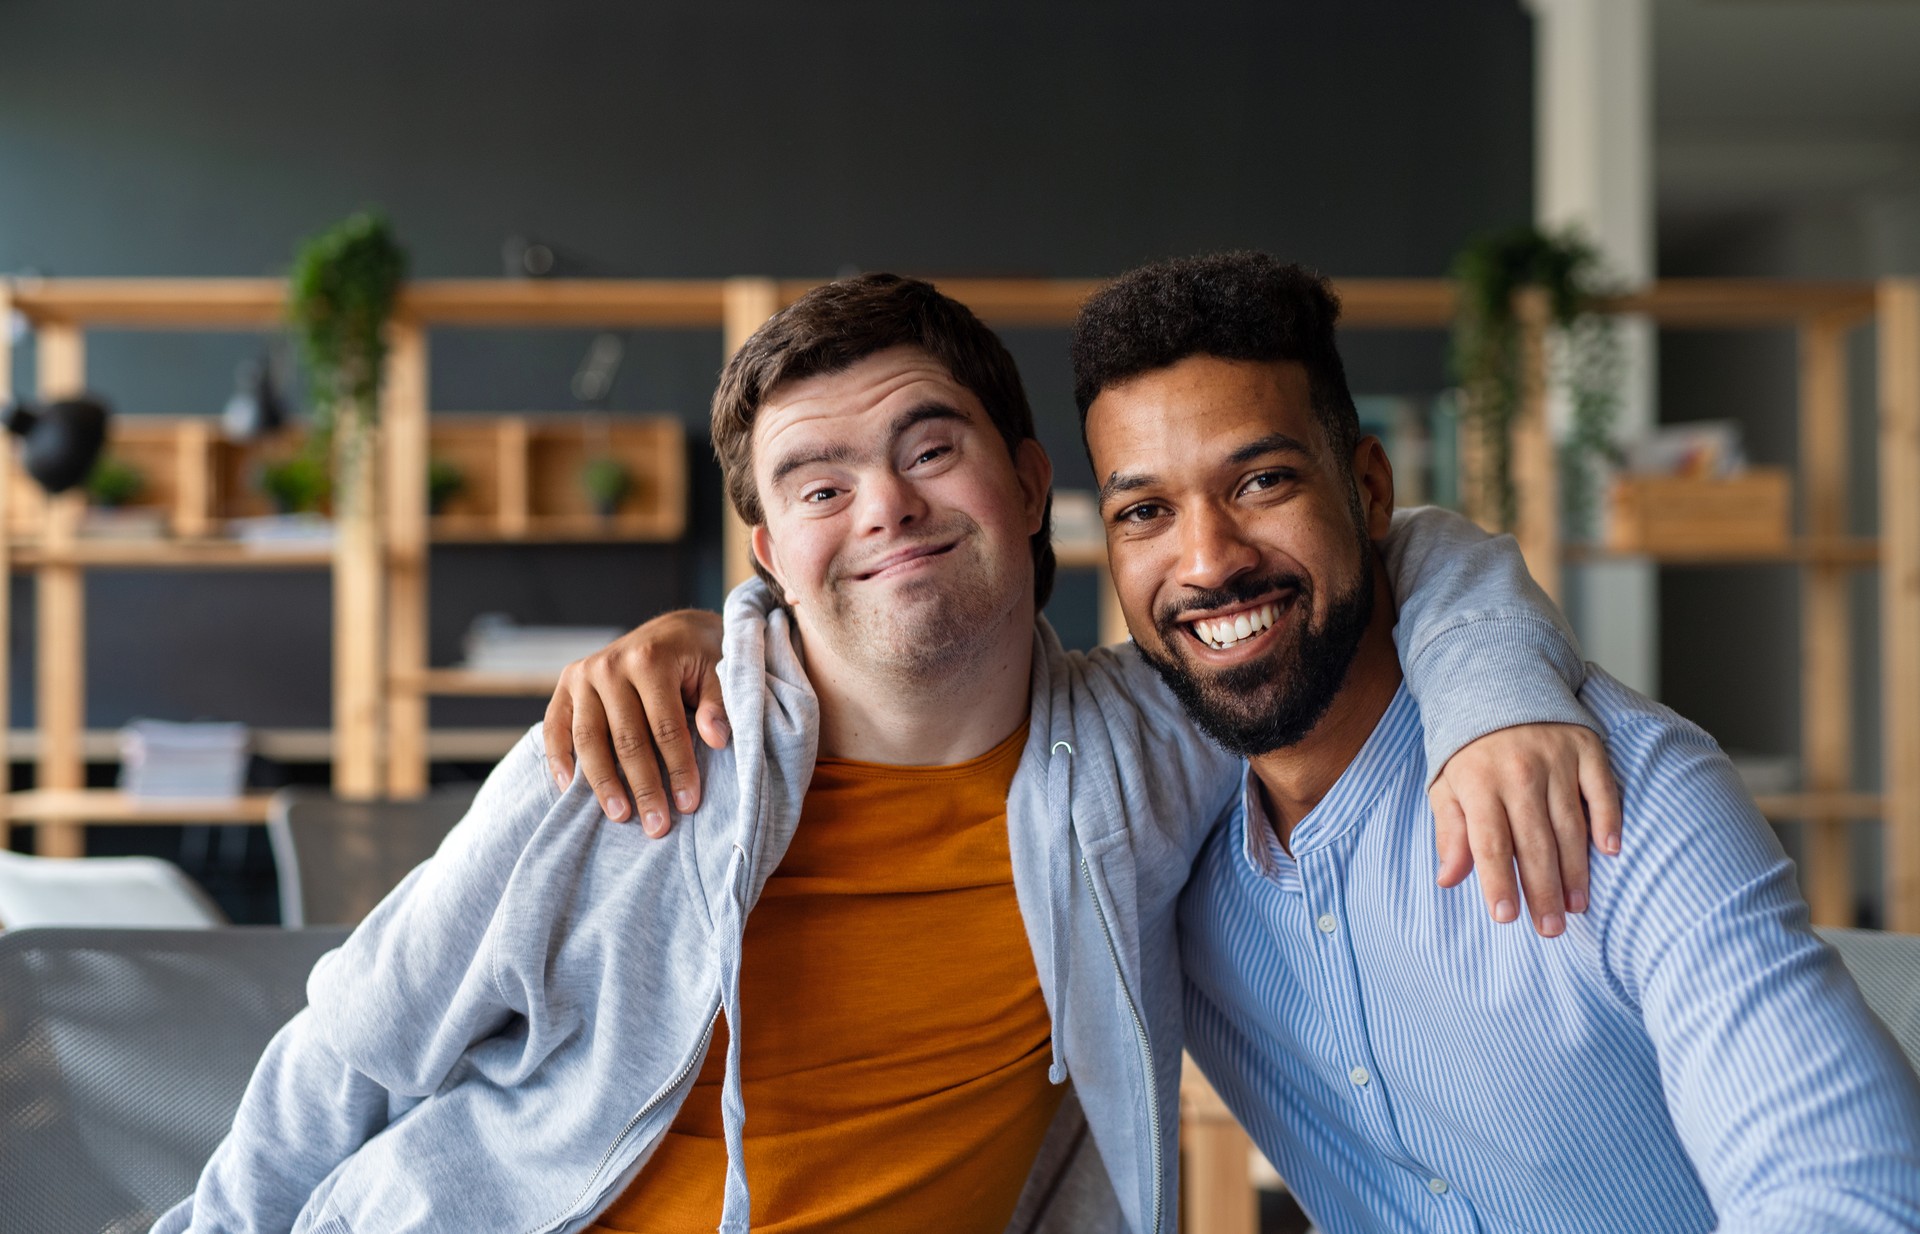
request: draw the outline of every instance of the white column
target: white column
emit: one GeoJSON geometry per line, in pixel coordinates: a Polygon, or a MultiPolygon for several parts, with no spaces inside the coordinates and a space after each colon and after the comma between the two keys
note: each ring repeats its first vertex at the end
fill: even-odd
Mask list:
{"type": "MultiPolygon", "coordinates": [[[[1644,285],[1655,277],[1651,38],[1649,0],[1526,0],[1535,18],[1536,74],[1536,220],[1550,229],[1576,223],[1598,246],[1612,275],[1628,286],[1644,285]]],[[[1656,695],[1658,686],[1657,571],[1643,563],[1603,563],[1567,571],[1564,601],[1587,656],[1633,688],[1656,695]]],[[[1630,318],[1622,322],[1624,369],[1618,432],[1623,439],[1637,436],[1654,424],[1656,345],[1651,323],[1630,318]]],[[[1566,407],[1554,408],[1564,427],[1566,407]]]]}

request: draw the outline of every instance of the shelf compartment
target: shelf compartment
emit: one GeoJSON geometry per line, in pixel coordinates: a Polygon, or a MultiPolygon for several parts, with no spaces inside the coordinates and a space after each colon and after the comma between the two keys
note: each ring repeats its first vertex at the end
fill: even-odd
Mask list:
{"type": "Polygon", "coordinates": [[[435,412],[429,422],[429,458],[453,463],[462,472],[463,486],[429,522],[429,539],[442,542],[559,541],[601,542],[674,540],[684,534],[686,523],[686,454],[684,426],[671,415],[624,413],[540,413],[506,416],[435,412]],[[610,515],[595,513],[580,480],[588,460],[603,455],[616,459],[628,470],[632,488],[610,515]]]}
{"type": "Polygon", "coordinates": [[[11,823],[71,823],[116,825],[259,824],[267,822],[272,794],[254,792],[230,799],[198,799],[136,798],[118,789],[91,789],[77,790],[43,789],[7,793],[4,799],[5,818],[11,823]]]}

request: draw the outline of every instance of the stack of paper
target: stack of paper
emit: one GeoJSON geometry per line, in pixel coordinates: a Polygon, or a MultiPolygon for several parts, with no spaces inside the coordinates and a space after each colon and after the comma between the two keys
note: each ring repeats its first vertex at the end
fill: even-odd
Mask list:
{"type": "Polygon", "coordinates": [[[478,671],[521,674],[558,673],[566,665],[597,651],[624,632],[615,627],[517,626],[504,614],[482,614],[473,621],[465,640],[465,668],[478,671]]]}
{"type": "Polygon", "coordinates": [[[152,720],[136,720],[121,730],[121,788],[132,796],[232,800],[241,794],[247,770],[249,738],[247,725],[236,723],[174,723],[152,720]]]}

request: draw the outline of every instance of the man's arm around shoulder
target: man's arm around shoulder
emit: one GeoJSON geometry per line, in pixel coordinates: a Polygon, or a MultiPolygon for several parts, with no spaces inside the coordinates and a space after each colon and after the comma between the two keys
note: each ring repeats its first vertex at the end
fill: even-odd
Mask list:
{"type": "Polygon", "coordinates": [[[321,958],[308,982],[309,1005],[272,1039],[249,1082],[230,1133],[215,1151],[192,1196],[159,1219],[153,1234],[234,1234],[290,1230],[320,1182],[390,1121],[437,1090],[467,1048],[528,1008],[533,992],[501,980],[492,961],[501,899],[530,836],[560,795],[548,775],[536,728],[494,769],[470,810],[433,859],[414,870],[335,951],[321,958]]]}

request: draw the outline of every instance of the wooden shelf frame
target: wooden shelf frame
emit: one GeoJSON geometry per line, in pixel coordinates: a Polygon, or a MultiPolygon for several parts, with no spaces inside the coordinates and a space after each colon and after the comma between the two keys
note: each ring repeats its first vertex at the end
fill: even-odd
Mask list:
{"type": "MultiPolygon", "coordinates": [[[[1791,329],[1799,341],[1798,454],[1801,526],[1796,539],[1782,552],[1672,553],[1640,556],[1663,564],[1707,566],[1786,564],[1798,567],[1801,580],[1802,792],[1760,800],[1768,816],[1807,824],[1802,877],[1816,924],[1853,925],[1851,821],[1878,818],[1883,825],[1888,926],[1920,933],[1920,281],[1890,278],[1876,283],[1782,283],[1741,280],[1669,281],[1607,302],[1611,311],[1642,315],[1666,329],[1791,329]],[[1850,789],[1854,744],[1852,717],[1851,573],[1870,567],[1881,570],[1883,791],[1873,795],[1850,789]],[[1852,536],[1848,527],[1850,409],[1847,349],[1854,330],[1875,326],[1878,354],[1880,508],[1878,537],[1852,536]]],[[[1534,575],[1550,595],[1559,596],[1562,563],[1635,557],[1562,543],[1555,444],[1545,429],[1545,314],[1535,296],[1520,305],[1533,361],[1528,405],[1515,432],[1515,477],[1521,514],[1515,533],[1534,575]]]]}

